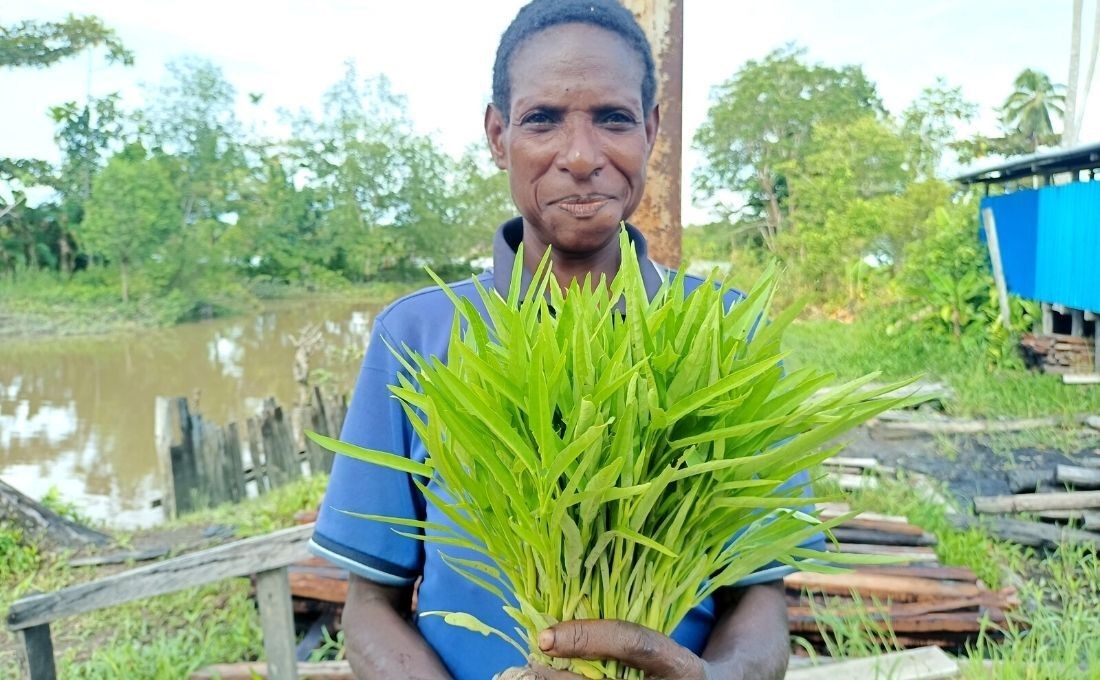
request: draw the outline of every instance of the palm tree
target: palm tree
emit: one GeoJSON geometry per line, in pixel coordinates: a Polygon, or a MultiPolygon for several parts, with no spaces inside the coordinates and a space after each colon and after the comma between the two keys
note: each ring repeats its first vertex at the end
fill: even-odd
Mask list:
{"type": "Polygon", "coordinates": [[[1047,75],[1031,69],[1024,69],[1014,82],[1015,91],[1007,98],[1000,110],[1002,122],[1010,133],[1026,139],[1033,152],[1037,150],[1040,144],[1046,144],[1055,139],[1052,118],[1056,116],[1061,119],[1064,115],[1065,93],[1065,85],[1053,84],[1047,75]]]}

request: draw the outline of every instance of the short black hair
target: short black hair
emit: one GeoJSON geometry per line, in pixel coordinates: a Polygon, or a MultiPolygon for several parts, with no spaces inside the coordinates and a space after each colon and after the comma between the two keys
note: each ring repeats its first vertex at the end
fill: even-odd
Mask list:
{"type": "Polygon", "coordinates": [[[616,0],[534,0],[521,9],[502,35],[496,55],[493,72],[492,103],[501,113],[506,123],[509,119],[511,92],[511,60],[517,49],[530,38],[546,29],[559,25],[573,23],[588,24],[611,32],[621,37],[642,59],[644,70],[641,93],[644,112],[648,113],[654,105],[656,93],[655,67],[650,43],[631,12],[616,0]]]}

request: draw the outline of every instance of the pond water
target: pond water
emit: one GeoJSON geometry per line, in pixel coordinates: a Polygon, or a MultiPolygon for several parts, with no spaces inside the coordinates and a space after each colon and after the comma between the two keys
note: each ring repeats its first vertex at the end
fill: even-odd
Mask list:
{"type": "Polygon", "coordinates": [[[197,402],[204,417],[218,423],[243,420],[257,411],[265,398],[274,396],[280,405],[291,406],[297,394],[292,369],[295,349],[293,338],[308,324],[319,324],[325,338],[324,349],[311,358],[314,375],[340,389],[351,388],[379,304],[348,301],[312,301],[284,302],[255,313],[168,328],[99,337],[0,340],[0,479],[33,498],[40,499],[53,487],[86,516],[115,528],[140,528],[163,520],[163,511],[154,505],[164,494],[164,485],[158,474],[154,444],[154,404],[157,396],[185,396],[197,402]]]}

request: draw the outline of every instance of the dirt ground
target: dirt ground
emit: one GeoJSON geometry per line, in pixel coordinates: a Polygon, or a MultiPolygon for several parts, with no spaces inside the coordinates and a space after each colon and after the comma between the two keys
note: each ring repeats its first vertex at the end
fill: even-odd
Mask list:
{"type": "Polygon", "coordinates": [[[968,507],[975,496],[989,496],[1012,493],[1008,478],[1009,473],[1035,469],[1051,469],[1057,464],[1080,465],[1083,458],[1100,459],[1100,448],[1085,448],[1072,455],[1067,455],[1059,451],[1028,448],[998,451],[985,444],[981,437],[955,436],[950,440],[952,452],[945,452],[942,443],[932,436],[917,434],[901,438],[894,432],[885,438],[873,428],[861,427],[848,438],[849,443],[841,456],[874,458],[884,465],[919,473],[944,483],[961,509],[968,507]]]}

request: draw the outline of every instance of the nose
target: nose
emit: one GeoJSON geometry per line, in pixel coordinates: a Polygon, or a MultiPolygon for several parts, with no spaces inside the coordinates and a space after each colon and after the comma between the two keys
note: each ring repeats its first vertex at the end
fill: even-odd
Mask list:
{"type": "Polygon", "coordinates": [[[591,120],[580,120],[573,118],[563,126],[563,143],[556,160],[557,167],[563,172],[567,172],[579,179],[585,179],[597,174],[606,161],[598,136],[598,132],[591,120]]]}

